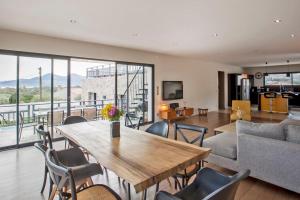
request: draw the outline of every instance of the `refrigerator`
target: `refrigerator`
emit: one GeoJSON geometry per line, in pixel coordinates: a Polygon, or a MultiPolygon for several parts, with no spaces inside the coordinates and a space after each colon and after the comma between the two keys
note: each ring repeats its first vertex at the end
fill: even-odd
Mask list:
{"type": "Polygon", "coordinates": [[[241,81],[241,90],[240,88],[241,94],[241,100],[250,100],[250,98],[251,84],[250,79],[246,78],[242,78],[241,81]]]}

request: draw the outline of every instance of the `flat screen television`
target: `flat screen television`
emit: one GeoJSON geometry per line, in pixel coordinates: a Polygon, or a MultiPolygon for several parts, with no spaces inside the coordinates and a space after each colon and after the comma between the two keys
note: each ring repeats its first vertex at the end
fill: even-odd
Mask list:
{"type": "Polygon", "coordinates": [[[163,96],[163,100],[170,100],[183,99],[183,82],[181,81],[164,81],[162,82],[163,96]]]}

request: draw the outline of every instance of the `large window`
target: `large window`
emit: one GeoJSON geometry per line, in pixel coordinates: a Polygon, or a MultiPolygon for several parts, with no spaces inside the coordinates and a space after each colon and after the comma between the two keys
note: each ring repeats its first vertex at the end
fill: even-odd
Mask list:
{"type": "Polygon", "coordinates": [[[278,86],[283,85],[283,86],[287,85],[291,86],[292,85],[300,85],[300,73],[275,73],[273,74],[269,74],[263,78],[265,82],[264,82],[266,86],[278,86]]]}
{"type": "Polygon", "coordinates": [[[116,104],[132,117],[137,119],[142,117],[144,122],[152,122],[154,114],[153,101],[153,66],[148,64],[139,64],[122,62],[106,61],[99,60],[37,54],[19,53],[8,51],[0,51],[0,66],[1,70],[0,79],[0,149],[11,147],[23,146],[32,144],[40,139],[35,132],[36,127],[42,124],[50,133],[53,139],[61,137],[61,135],[56,133],[55,126],[61,125],[66,117],[73,115],[83,116],[88,120],[94,120],[101,119],[101,109],[109,103],[116,104]]]}

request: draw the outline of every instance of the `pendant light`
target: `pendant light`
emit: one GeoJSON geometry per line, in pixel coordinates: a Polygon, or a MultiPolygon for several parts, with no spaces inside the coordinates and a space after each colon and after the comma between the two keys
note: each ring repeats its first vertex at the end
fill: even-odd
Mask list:
{"type": "Polygon", "coordinates": [[[268,76],[268,73],[267,68],[268,62],[266,60],[265,65],[266,65],[265,69],[266,73],[265,71],[264,76],[268,76]]]}
{"type": "Polygon", "coordinates": [[[287,60],[286,63],[287,61],[287,65],[288,71],[286,75],[288,77],[290,77],[289,62],[291,61],[287,60]]]}

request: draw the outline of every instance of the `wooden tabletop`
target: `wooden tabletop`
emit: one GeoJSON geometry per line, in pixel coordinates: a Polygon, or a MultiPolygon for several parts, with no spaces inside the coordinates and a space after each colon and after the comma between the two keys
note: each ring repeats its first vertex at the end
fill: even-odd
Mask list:
{"type": "Polygon", "coordinates": [[[111,138],[109,122],[103,121],[94,121],[60,126],[56,129],[66,137],[84,148],[95,157],[98,162],[103,166],[112,171],[117,175],[135,187],[136,192],[140,192],[157,183],[173,175],[191,165],[207,157],[210,151],[210,149],[200,147],[182,142],[164,138],[147,133],[143,131],[136,130],[121,126],[121,134],[120,138],[111,138]]]}

